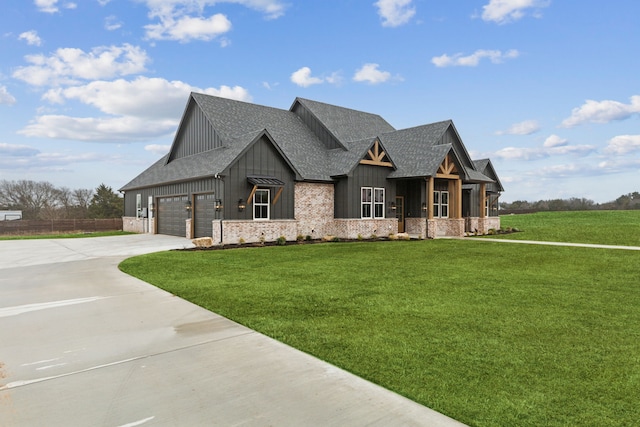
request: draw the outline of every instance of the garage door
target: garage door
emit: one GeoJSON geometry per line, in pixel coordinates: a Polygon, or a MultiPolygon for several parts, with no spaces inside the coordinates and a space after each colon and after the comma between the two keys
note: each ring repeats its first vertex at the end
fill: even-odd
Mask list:
{"type": "Polygon", "coordinates": [[[188,217],[188,213],[185,209],[185,205],[188,200],[188,196],[177,196],[158,198],[158,208],[156,220],[158,224],[157,229],[159,234],[164,234],[185,237],[186,235],[186,225],[185,221],[188,217]]]}
{"type": "Polygon", "coordinates": [[[215,202],[214,193],[208,194],[199,194],[195,196],[194,219],[194,233],[195,237],[212,237],[212,222],[214,218],[215,210],[215,202]]]}

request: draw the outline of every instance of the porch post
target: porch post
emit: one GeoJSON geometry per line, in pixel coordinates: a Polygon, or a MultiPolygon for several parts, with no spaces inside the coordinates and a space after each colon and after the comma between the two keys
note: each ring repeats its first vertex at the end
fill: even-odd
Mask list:
{"type": "Polygon", "coordinates": [[[434,218],[433,213],[433,207],[434,197],[433,193],[434,187],[434,177],[432,176],[428,178],[427,183],[427,219],[432,219],[434,218]]]}
{"type": "Polygon", "coordinates": [[[456,190],[456,214],[455,218],[460,219],[462,218],[462,183],[461,179],[458,179],[455,186],[456,190]]]}
{"type": "Polygon", "coordinates": [[[486,184],[481,182],[480,187],[479,201],[480,205],[480,213],[479,217],[481,218],[485,218],[486,193],[486,184]]]}

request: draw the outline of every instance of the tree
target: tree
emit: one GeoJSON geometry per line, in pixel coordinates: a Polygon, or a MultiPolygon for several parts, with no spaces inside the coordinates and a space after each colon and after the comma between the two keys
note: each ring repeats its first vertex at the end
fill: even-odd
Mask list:
{"type": "Polygon", "coordinates": [[[43,213],[47,212],[47,216],[59,206],[58,190],[49,182],[37,182],[28,180],[10,181],[4,180],[0,182],[0,204],[10,209],[22,210],[24,219],[40,219],[43,213]]]}
{"type": "Polygon", "coordinates": [[[73,217],[76,218],[82,219],[87,217],[89,213],[89,208],[94,192],[92,189],[76,189],[72,191],[73,209],[73,217]]]}
{"type": "Polygon", "coordinates": [[[89,216],[92,218],[96,218],[100,219],[105,218],[120,218],[123,214],[123,199],[114,192],[111,187],[108,187],[102,184],[97,187],[95,193],[92,198],[89,207],[89,216]]]}

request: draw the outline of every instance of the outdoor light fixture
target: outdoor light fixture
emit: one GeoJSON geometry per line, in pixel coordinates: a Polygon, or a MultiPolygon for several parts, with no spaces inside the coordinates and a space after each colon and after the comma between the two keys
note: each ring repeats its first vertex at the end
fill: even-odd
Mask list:
{"type": "Polygon", "coordinates": [[[191,201],[187,201],[185,204],[185,209],[187,212],[191,211],[192,207],[192,205],[191,201]]]}
{"type": "Polygon", "coordinates": [[[238,210],[239,212],[243,212],[246,207],[245,203],[244,203],[243,199],[239,199],[238,202],[238,210]]]}
{"type": "Polygon", "coordinates": [[[150,212],[154,212],[155,210],[155,204],[153,203],[151,203],[149,207],[150,211],[150,212]]]}
{"type": "Polygon", "coordinates": [[[220,199],[216,199],[215,205],[215,209],[217,213],[223,209],[222,200],[220,199]]]}
{"type": "Polygon", "coordinates": [[[395,202],[391,202],[390,204],[390,208],[393,212],[394,211],[396,210],[396,206],[395,202]]]}
{"type": "Polygon", "coordinates": [[[427,211],[427,205],[426,203],[422,203],[422,209],[423,211],[427,211]]]}

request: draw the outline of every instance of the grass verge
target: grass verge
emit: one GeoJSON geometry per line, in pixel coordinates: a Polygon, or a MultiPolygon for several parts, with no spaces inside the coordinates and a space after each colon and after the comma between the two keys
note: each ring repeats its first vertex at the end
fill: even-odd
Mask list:
{"type": "Polygon", "coordinates": [[[438,240],[430,241],[325,244],[200,252],[174,251],[131,258],[123,262],[120,269],[197,304],[336,365],[472,426],[500,426],[633,425],[640,417],[640,310],[640,260],[637,252],[578,248],[493,244],[485,242],[438,240]]]}
{"type": "Polygon", "coordinates": [[[4,236],[0,235],[0,240],[22,240],[45,239],[55,239],[78,238],[99,237],[124,235],[135,234],[135,233],[120,231],[105,231],[103,232],[89,232],[67,233],[39,235],[8,235],[4,236]]]}

